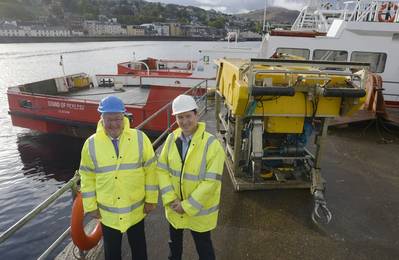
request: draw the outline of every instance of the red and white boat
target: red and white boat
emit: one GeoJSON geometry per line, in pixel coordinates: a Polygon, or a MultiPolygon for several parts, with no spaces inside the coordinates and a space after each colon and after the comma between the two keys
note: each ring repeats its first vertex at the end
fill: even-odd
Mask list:
{"type": "MultiPolygon", "coordinates": [[[[47,133],[54,133],[70,135],[80,137],[86,137],[93,133],[100,116],[97,110],[98,104],[101,99],[109,95],[119,96],[125,103],[128,115],[132,117],[131,126],[135,127],[179,95],[197,84],[194,95],[204,94],[208,83],[206,79],[191,79],[183,76],[179,77],[170,75],[162,76],[143,75],[139,71],[137,74],[113,75],[96,75],[97,81],[92,82],[87,74],[83,73],[45,80],[8,88],[7,92],[9,105],[9,112],[11,116],[13,125],[47,133]]],[[[166,129],[174,120],[164,111],[142,128],[151,135],[158,135],[166,129]]]]}
{"type": "MultiPolygon", "coordinates": [[[[118,74],[106,74],[96,75],[93,83],[85,73],[55,78],[8,88],[7,92],[9,104],[9,112],[11,116],[13,125],[46,133],[56,133],[82,137],[86,137],[93,133],[100,116],[96,109],[101,99],[109,95],[116,95],[124,101],[128,112],[133,118],[131,126],[135,127],[179,95],[196,86],[191,94],[199,96],[205,94],[206,90],[216,86],[216,66],[213,62],[214,59],[224,57],[252,57],[258,50],[230,47],[223,49],[200,50],[198,60],[169,60],[148,58],[144,60],[137,60],[120,63],[117,67],[118,74]]],[[[164,111],[142,127],[148,134],[156,136],[163,132],[175,120],[164,111]]]]}

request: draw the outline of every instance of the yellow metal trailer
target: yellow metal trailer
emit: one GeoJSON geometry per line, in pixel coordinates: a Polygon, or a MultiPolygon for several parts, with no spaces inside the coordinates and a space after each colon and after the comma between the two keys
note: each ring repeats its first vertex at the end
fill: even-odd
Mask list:
{"type": "Polygon", "coordinates": [[[325,222],[330,222],[332,216],[326,205],[324,196],[325,184],[320,172],[320,157],[324,139],[327,133],[328,119],[339,116],[349,115],[359,109],[364,102],[366,93],[365,86],[368,73],[368,64],[360,63],[338,63],[295,60],[255,59],[222,59],[217,61],[219,66],[216,95],[216,113],[218,134],[225,146],[227,154],[227,165],[231,179],[236,190],[291,188],[309,188],[314,198],[315,206],[312,218],[317,223],[322,217],[325,222]],[[315,152],[311,153],[308,148],[309,139],[314,137],[316,146],[315,152]]]}

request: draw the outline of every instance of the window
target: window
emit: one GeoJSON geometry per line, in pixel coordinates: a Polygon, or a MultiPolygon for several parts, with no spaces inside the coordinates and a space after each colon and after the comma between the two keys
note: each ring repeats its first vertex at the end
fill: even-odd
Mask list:
{"type": "Polygon", "coordinates": [[[319,49],[313,51],[313,60],[322,61],[342,62],[348,61],[347,60],[348,56],[348,52],[347,51],[337,50],[323,50],[319,49]]]}
{"type": "Polygon", "coordinates": [[[355,51],[353,51],[351,55],[351,61],[355,62],[359,62],[370,63],[370,71],[373,72],[380,73],[384,72],[387,57],[386,53],[363,52],[355,51]]]}
{"type": "Polygon", "coordinates": [[[278,53],[282,53],[291,55],[298,56],[305,58],[307,61],[309,58],[310,54],[310,50],[308,49],[290,48],[277,48],[276,52],[278,53]]]}

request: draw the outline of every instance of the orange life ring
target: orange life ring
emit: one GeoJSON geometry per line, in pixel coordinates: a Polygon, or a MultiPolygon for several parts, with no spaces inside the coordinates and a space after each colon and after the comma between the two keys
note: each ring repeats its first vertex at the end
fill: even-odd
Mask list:
{"type": "Polygon", "coordinates": [[[390,17],[389,19],[385,19],[383,12],[386,9],[388,9],[388,4],[386,3],[382,4],[381,7],[378,12],[378,21],[381,22],[386,22],[393,23],[395,19],[396,13],[398,9],[398,5],[397,4],[393,4],[389,2],[389,4],[392,4],[391,8],[395,11],[395,14],[391,16],[390,17]]]}
{"type": "Polygon", "coordinates": [[[89,250],[98,244],[102,236],[102,232],[101,225],[99,221],[91,233],[87,235],[84,230],[84,215],[82,197],[79,191],[73,203],[72,209],[71,224],[71,236],[74,243],[78,248],[85,251],[89,250]]]}

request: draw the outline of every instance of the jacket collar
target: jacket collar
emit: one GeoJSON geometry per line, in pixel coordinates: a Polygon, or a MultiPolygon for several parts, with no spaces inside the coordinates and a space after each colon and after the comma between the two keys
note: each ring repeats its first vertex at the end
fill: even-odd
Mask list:
{"type": "MultiPolygon", "coordinates": [[[[196,142],[198,140],[203,138],[206,127],[206,124],[203,122],[198,122],[198,126],[196,131],[192,136],[192,142],[196,142]]],[[[182,134],[182,132],[181,128],[179,128],[174,131],[175,137],[175,138],[179,138],[182,134]]]]}

